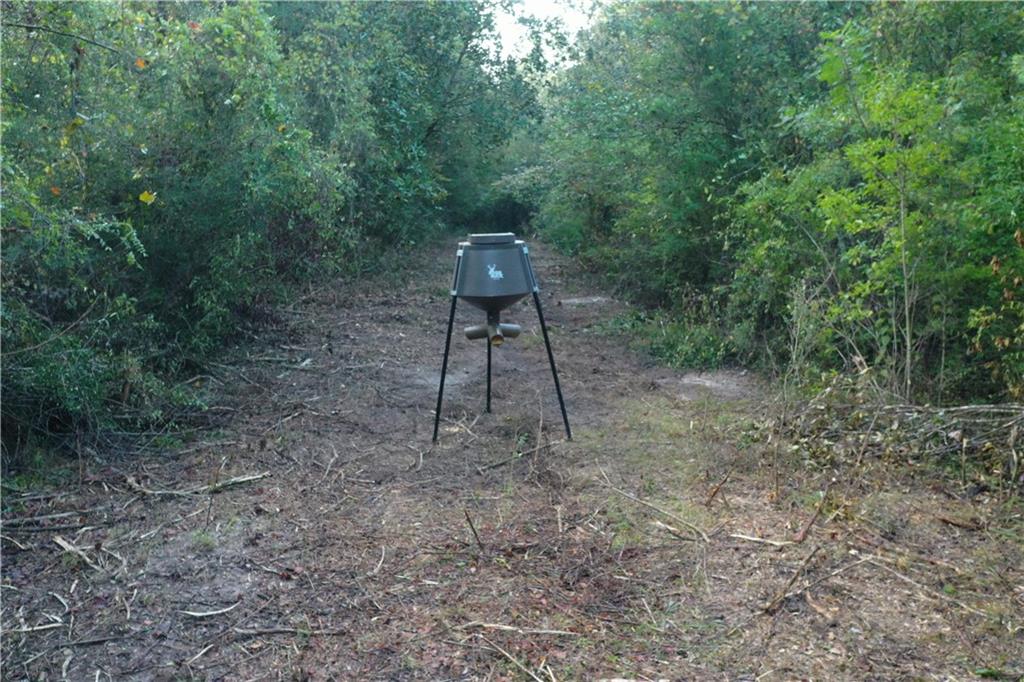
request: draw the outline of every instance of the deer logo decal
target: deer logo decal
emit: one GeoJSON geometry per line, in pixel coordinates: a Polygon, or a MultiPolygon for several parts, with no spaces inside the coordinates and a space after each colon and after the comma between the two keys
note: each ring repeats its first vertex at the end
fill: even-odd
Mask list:
{"type": "Polygon", "coordinates": [[[503,272],[496,269],[496,264],[488,264],[488,273],[491,279],[496,280],[503,279],[503,272]]]}

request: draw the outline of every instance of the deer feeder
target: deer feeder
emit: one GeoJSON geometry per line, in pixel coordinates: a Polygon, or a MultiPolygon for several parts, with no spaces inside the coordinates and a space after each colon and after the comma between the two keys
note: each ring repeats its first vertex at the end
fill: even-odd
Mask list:
{"type": "Polygon", "coordinates": [[[491,370],[492,348],[502,345],[506,339],[514,339],[522,331],[519,325],[501,322],[501,312],[520,300],[532,294],[544,340],[567,436],[571,440],[571,432],[539,295],[539,288],[529,257],[529,250],[524,241],[516,239],[513,233],[490,234],[471,234],[468,241],[459,243],[452,282],[450,310],[436,407],[433,440],[437,442],[444,386],[457,301],[461,299],[486,313],[486,322],[465,328],[466,337],[472,340],[485,339],[487,350],[487,382],[486,411],[491,412],[491,370]]]}

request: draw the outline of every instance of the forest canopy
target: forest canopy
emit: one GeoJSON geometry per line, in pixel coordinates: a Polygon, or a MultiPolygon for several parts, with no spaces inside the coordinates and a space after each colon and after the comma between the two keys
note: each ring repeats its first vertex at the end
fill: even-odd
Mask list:
{"type": "Polygon", "coordinates": [[[943,402],[1019,399],[1024,392],[1024,8],[1015,3],[608,3],[574,44],[534,23],[533,49],[521,58],[500,57],[492,4],[467,2],[119,3],[4,2],[2,31],[3,437],[5,459],[38,443],[158,433],[177,417],[204,408],[188,382],[217,351],[267,320],[281,294],[302,281],[356,274],[385,250],[408,248],[447,229],[512,230],[528,217],[543,237],[574,253],[647,309],[627,323],[667,360],[684,366],[748,365],[791,374],[810,386],[841,375],[901,400],[943,402]]]}

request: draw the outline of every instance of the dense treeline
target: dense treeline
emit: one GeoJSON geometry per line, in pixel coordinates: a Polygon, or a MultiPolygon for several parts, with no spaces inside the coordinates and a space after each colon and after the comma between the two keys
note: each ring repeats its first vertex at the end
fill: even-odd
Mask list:
{"type": "Polygon", "coordinates": [[[5,461],[43,436],[134,432],[154,428],[192,398],[171,382],[197,374],[206,359],[251,321],[258,321],[283,285],[326,273],[353,272],[382,250],[420,240],[441,226],[474,220],[498,165],[503,140],[539,110],[528,77],[542,62],[499,60],[490,8],[472,3],[105,3],[3,2],[3,105],[3,435],[5,461]]]}
{"type": "Polygon", "coordinates": [[[768,3],[626,3],[609,6],[578,46],[578,60],[551,91],[540,164],[521,168],[518,179],[547,180],[534,188],[542,225],[550,235],[610,275],[638,300],[668,313],[652,313],[635,322],[660,352],[681,363],[759,362],[815,382],[835,371],[858,376],[858,383],[904,399],[939,401],[1020,398],[1024,389],[1024,8],[1015,3],[768,3]]]}
{"type": "Polygon", "coordinates": [[[77,3],[4,1],[2,31],[3,441],[5,462],[45,436],[79,444],[81,435],[151,432],[197,398],[176,382],[199,373],[211,354],[264,317],[284,288],[312,277],[358,272],[385,249],[407,247],[446,226],[511,229],[531,205],[545,234],[590,262],[648,309],[629,324],[668,359],[686,365],[760,364],[810,384],[837,374],[899,399],[940,402],[1020,398],[1024,389],[1024,8],[1015,3],[626,3],[605,5],[574,47],[572,65],[551,76],[540,41],[561,39],[534,29],[535,49],[524,60],[499,59],[491,6],[471,2],[77,3]]]}

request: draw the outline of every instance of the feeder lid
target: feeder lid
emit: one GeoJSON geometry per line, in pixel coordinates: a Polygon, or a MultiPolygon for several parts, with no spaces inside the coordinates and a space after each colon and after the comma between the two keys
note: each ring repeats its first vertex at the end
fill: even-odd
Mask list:
{"type": "Polygon", "coordinates": [[[470,244],[489,245],[515,243],[515,237],[514,233],[507,232],[505,233],[490,233],[470,234],[469,237],[470,244]]]}

